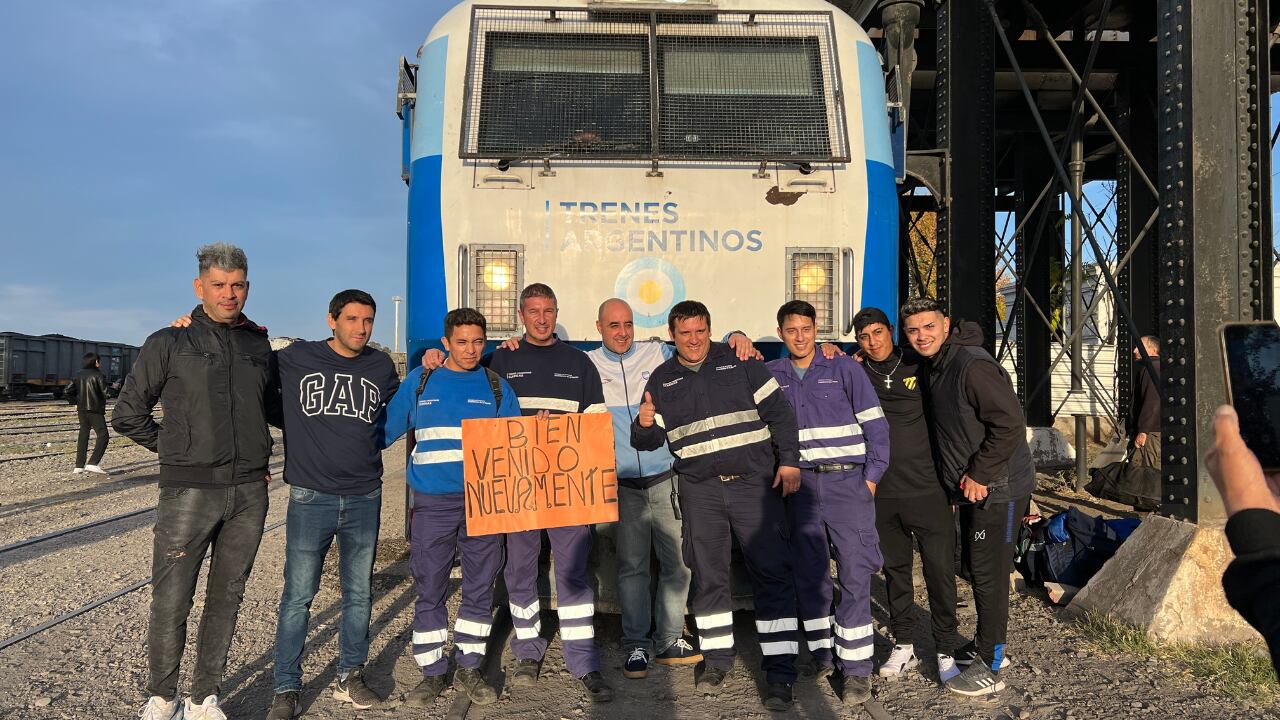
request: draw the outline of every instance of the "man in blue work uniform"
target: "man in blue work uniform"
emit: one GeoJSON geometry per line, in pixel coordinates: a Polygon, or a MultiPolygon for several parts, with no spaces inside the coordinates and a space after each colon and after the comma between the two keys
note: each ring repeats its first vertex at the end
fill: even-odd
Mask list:
{"type": "Polygon", "coordinates": [[[838,667],[844,679],[843,700],[848,704],[862,704],[870,698],[872,659],[874,642],[870,601],[870,578],[882,565],[875,528],[874,488],[887,467],[889,448],[888,426],[873,387],[855,361],[843,354],[828,360],[816,351],[816,311],[811,304],[796,299],[783,305],[777,313],[778,333],[790,355],[767,364],[796,413],[799,427],[801,488],[788,499],[788,506],[800,618],[819,679],[838,667]],[[832,615],[831,550],[835,556],[841,598],[832,615]]]}
{"type": "Polygon", "coordinates": [[[504,553],[501,535],[471,536],[466,531],[461,439],[463,419],[519,416],[519,403],[511,386],[479,364],[485,348],[487,323],[483,315],[472,308],[459,308],[446,313],[442,342],[449,354],[442,367],[431,371],[414,368],[387,407],[386,444],[390,445],[411,427],[415,428],[411,458],[406,477],[414,491],[410,556],[410,565],[417,591],[412,642],[414,658],[425,678],[406,696],[408,706],[428,707],[443,690],[449,662],[443,648],[447,639],[449,576],[456,550],[462,569],[462,599],[454,626],[454,644],[459,667],[453,683],[476,704],[489,704],[497,699],[496,691],[485,682],[480,671],[492,625],[493,586],[503,566],[504,553]]]}
{"type": "Polygon", "coordinates": [[[730,582],[731,544],[735,537],[743,551],[753,583],[757,627],[768,688],[763,702],[769,710],[784,711],[791,707],[797,647],[796,597],[786,533],[786,512],[781,496],[797,491],[800,482],[798,434],[794,412],[763,362],[739,360],[727,346],[710,342],[710,313],[702,303],[684,300],[671,308],[667,324],[678,354],[652,372],[632,428],[631,445],[639,450],[655,450],[666,441],[676,459],[674,467],[681,479],[680,505],[686,562],[692,570],[695,592],[692,604],[705,661],[698,686],[717,693],[735,660],[730,582]]]}

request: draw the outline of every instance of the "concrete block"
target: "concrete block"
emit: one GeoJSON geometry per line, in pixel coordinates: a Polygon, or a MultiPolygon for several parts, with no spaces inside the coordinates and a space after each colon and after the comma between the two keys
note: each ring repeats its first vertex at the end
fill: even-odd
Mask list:
{"type": "Polygon", "coordinates": [[[1052,470],[1073,467],[1075,462],[1075,451],[1062,432],[1053,427],[1027,427],[1026,436],[1036,470],[1052,470]]]}
{"type": "Polygon", "coordinates": [[[1220,527],[1202,526],[1150,514],[1106,564],[1071,601],[1068,610],[1072,615],[1092,610],[1119,621],[1145,629],[1151,637],[1160,641],[1203,644],[1216,644],[1259,640],[1259,635],[1227,603],[1221,584],[1222,573],[1232,557],[1225,535],[1220,527]]]}

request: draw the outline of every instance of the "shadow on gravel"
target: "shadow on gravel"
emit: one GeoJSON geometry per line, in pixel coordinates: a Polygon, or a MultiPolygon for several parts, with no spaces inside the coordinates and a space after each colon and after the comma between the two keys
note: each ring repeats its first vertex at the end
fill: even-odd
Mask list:
{"type": "Polygon", "coordinates": [[[34,545],[10,551],[0,556],[0,570],[23,563],[39,559],[45,556],[97,543],[138,529],[150,527],[154,524],[154,513],[146,513],[125,519],[95,528],[98,533],[81,532],[67,535],[34,545]]]}
{"type": "Polygon", "coordinates": [[[88,501],[101,496],[132,489],[144,485],[155,484],[159,477],[158,473],[113,480],[48,497],[0,506],[0,519],[10,518],[32,509],[47,507],[74,501],[79,502],[88,501]]]}
{"type": "MultiPolygon", "coordinates": [[[[245,663],[221,683],[227,695],[221,703],[230,717],[257,717],[265,715],[274,694],[274,641],[272,649],[245,663]]],[[[411,605],[416,596],[409,576],[406,557],[374,573],[371,591],[374,606],[397,587],[408,583],[392,603],[375,618],[371,618],[370,637],[374,637],[411,605]]],[[[340,595],[319,613],[313,612],[308,626],[312,629],[304,649],[304,658],[338,635],[341,609],[340,595]],[[325,628],[316,633],[317,626],[325,628]]],[[[397,637],[388,647],[367,665],[369,686],[384,697],[394,692],[392,670],[395,660],[404,644],[404,638],[397,637]],[[397,648],[388,660],[383,657],[392,651],[392,646],[397,648]]],[[[311,678],[304,677],[303,699],[305,708],[310,708],[331,685],[336,672],[336,659],[331,659],[320,674],[311,678]]]]}

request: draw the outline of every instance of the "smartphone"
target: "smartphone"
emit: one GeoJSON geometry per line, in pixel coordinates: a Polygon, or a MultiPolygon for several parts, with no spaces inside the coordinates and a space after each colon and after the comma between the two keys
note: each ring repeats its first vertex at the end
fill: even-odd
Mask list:
{"type": "Polygon", "coordinates": [[[1240,418],[1241,435],[1246,445],[1255,453],[1264,469],[1269,472],[1280,471],[1280,325],[1273,321],[1226,323],[1219,328],[1221,338],[1227,396],[1240,418]]]}

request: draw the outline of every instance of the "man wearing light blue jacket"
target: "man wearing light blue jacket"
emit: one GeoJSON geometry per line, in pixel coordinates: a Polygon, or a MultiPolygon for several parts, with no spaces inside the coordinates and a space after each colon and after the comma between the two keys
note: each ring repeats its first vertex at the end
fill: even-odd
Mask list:
{"type": "MultiPolygon", "coordinates": [[[[616,467],[619,484],[619,522],[617,526],[618,585],[622,611],[623,648],[628,652],[623,675],[632,679],[645,677],[651,660],[663,665],[683,665],[701,662],[702,656],[683,634],[685,609],[692,574],[682,559],[680,518],[677,507],[678,479],[672,469],[674,458],[665,444],[655,451],[639,451],[630,446],[631,427],[651,372],[675,353],[671,345],[657,340],[634,343],[633,311],[625,301],[613,297],[600,306],[597,325],[603,346],[587,353],[601,375],[606,403],[613,419],[616,467]],[[650,595],[650,549],[656,551],[660,570],[656,594],[656,609],[650,595]],[[655,629],[650,639],[651,622],[655,629]]],[[[740,355],[755,356],[754,348],[746,336],[734,333],[727,341],[740,355]]]]}

